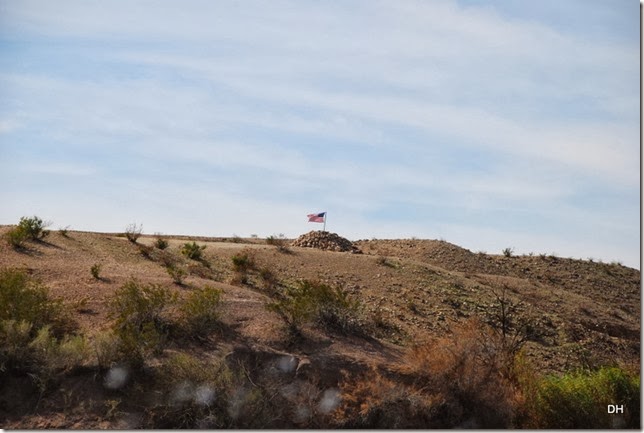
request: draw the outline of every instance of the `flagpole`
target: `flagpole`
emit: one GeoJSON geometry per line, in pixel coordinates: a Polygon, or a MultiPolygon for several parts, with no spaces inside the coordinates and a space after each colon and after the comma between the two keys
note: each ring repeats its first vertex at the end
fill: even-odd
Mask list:
{"type": "Polygon", "coordinates": [[[324,221],[323,232],[327,231],[325,230],[326,226],[326,221],[328,213],[329,212],[325,212],[324,221]]]}

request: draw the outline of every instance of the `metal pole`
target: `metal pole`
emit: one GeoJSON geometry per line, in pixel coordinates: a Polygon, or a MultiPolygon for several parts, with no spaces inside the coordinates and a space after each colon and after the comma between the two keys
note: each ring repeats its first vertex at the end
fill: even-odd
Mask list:
{"type": "Polygon", "coordinates": [[[327,215],[328,213],[325,212],[324,219],[323,232],[325,232],[327,215]]]}

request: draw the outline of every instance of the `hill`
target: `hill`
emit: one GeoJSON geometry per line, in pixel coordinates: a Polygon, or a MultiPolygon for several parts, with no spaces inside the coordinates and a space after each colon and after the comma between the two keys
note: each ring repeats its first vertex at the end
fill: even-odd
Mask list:
{"type": "MultiPolygon", "coordinates": [[[[83,336],[91,349],[78,365],[50,370],[46,381],[33,381],[33,366],[6,369],[0,391],[0,417],[5,428],[267,427],[474,427],[530,425],[520,415],[518,398],[491,394],[471,408],[445,391],[430,395],[420,381],[447,375],[445,364],[428,379],[412,367],[422,359],[430,367],[442,349],[454,343],[462,350],[466,341],[484,345],[470,353],[490,353],[486,342],[517,343],[516,352],[538,377],[581,369],[593,370],[606,365],[638,370],[640,361],[641,272],[621,265],[566,259],[550,255],[510,256],[475,253],[441,240],[360,240],[340,252],[290,245],[290,240],[162,236],[168,248],[157,249],[158,237],[142,236],[132,243],[121,234],[70,231],[64,235],[58,231],[16,250],[3,241],[0,245],[0,269],[20,269],[47,288],[51,298],[59,298],[73,316],[73,334],[83,336]],[[165,311],[164,346],[147,353],[140,366],[115,354],[113,362],[103,363],[93,354],[115,327],[112,299],[132,280],[140,287],[160,287],[177,298],[165,311]],[[221,292],[216,326],[196,338],[184,329],[182,303],[207,286],[221,292]],[[394,383],[410,386],[400,400],[408,425],[396,418],[381,399],[375,403],[362,378],[387,390],[391,405],[394,383]],[[313,295],[317,290],[337,302],[313,319],[294,320],[313,304],[299,295],[313,295]],[[227,370],[226,402],[215,399],[217,392],[198,383],[220,383],[221,376],[208,376],[214,365],[227,370]],[[190,259],[180,252],[186,243],[195,241],[202,258],[190,259]],[[108,387],[108,378],[116,371],[127,371],[123,386],[108,387]],[[261,396],[293,406],[278,413],[261,396]],[[486,406],[507,398],[509,405],[491,410],[486,406]],[[429,346],[437,356],[426,359],[419,354],[429,346]],[[99,270],[95,279],[90,268],[99,270]],[[324,292],[328,286],[339,291],[324,292]]],[[[0,227],[3,236],[11,227],[0,227]]],[[[509,383],[508,375],[497,379],[509,383]]]]}

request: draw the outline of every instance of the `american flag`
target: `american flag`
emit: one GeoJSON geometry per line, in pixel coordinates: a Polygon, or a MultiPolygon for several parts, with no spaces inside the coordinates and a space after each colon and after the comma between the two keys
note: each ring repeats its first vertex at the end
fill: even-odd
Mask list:
{"type": "Polygon", "coordinates": [[[324,223],[326,212],[321,212],[323,213],[311,214],[307,215],[309,223],[310,222],[324,223]]]}

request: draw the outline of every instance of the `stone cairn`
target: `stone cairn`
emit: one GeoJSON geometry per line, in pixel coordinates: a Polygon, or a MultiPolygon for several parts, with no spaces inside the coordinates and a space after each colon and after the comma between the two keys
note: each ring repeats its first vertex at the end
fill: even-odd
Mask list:
{"type": "Polygon", "coordinates": [[[292,242],[290,246],[315,248],[328,251],[349,252],[356,254],[361,254],[362,252],[359,248],[353,245],[352,242],[336,234],[323,231],[312,231],[302,235],[292,242]]]}

